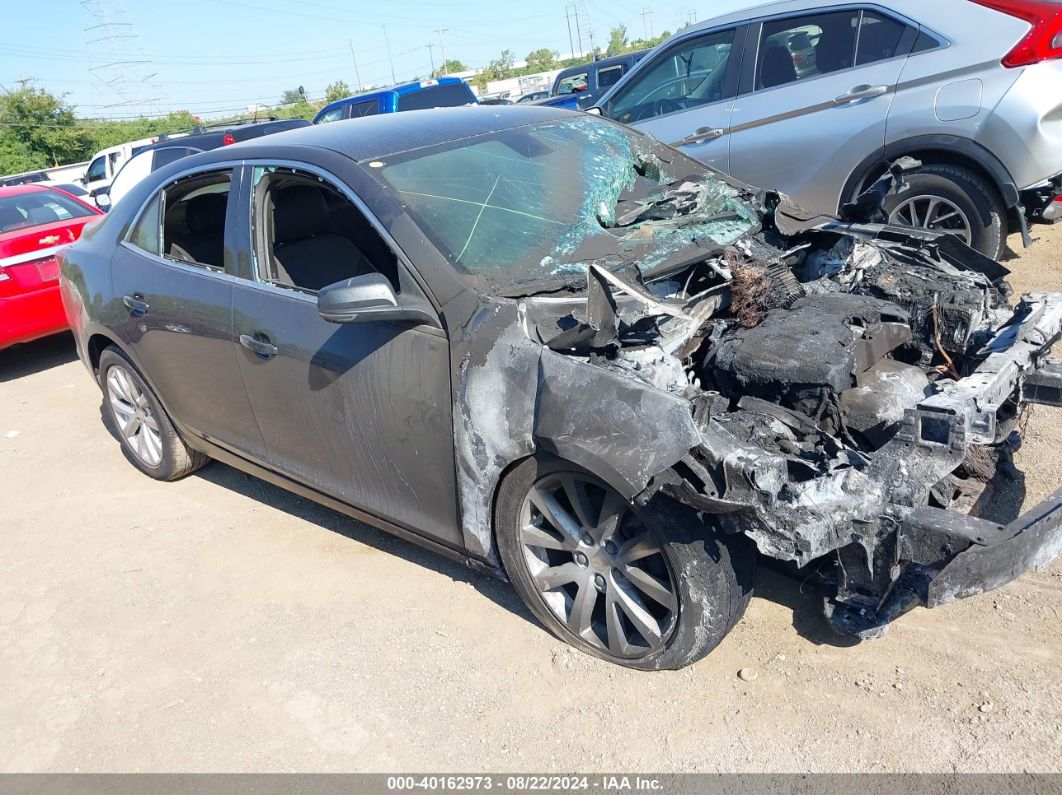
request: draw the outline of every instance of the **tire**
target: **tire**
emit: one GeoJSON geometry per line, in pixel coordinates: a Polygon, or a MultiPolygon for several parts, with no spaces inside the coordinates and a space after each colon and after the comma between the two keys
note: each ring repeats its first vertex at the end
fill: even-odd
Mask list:
{"type": "MultiPolygon", "coordinates": [[[[891,224],[924,226],[931,202],[939,200],[937,215],[954,208],[960,212],[968,228],[970,246],[988,257],[999,259],[1004,251],[1007,232],[1007,211],[995,187],[981,175],[963,167],[932,163],[907,176],[908,189],[899,194],[889,194],[884,203],[884,208],[891,224]],[[919,223],[912,224],[909,210],[911,202],[915,202],[915,214],[919,223]]],[[[945,232],[950,224],[961,223],[952,215],[939,226],[929,226],[945,232]]]]}
{"type": "Polygon", "coordinates": [[[158,480],[172,481],[185,477],[208,463],[209,459],[206,455],[187,446],[180,437],[158,400],[136,367],[117,347],[110,346],[102,352],[99,362],[100,383],[103,389],[104,419],[110,430],[118,437],[127,460],[145,474],[158,480]]]}
{"type": "Polygon", "coordinates": [[[554,635],[574,647],[615,664],[639,670],[673,670],[687,666],[711,652],[741,618],[751,597],[755,558],[752,544],[745,538],[716,534],[694,511],[668,498],[657,496],[644,509],[633,505],[589,472],[555,457],[539,454],[517,465],[501,483],[495,506],[496,541],[503,567],[525,605],[554,635]],[[557,491],[545,510],[575,516],[596,514],[587,521],[576,521],[582,529],[568,533],[556,531],[539,508],[553,488],[557,491]],[[655,642],[636,628],[649,610],[659,637],[655,642]],[[569,481],[576,483],[586,507],[583,512],[573,509],[575,501],[559,495],[569,493],[569,481]],[[580,631],[579,608],[585,591],[594,605],[580,614],[593,616],[580,631]],[[647,597],[646,574],[653,576],[652,592],[671,591],[662,602],[647,597]],[[621,558],[638,554],[655,543],[656,552],[623,564],[621,558]],[[600,532],[604,536],[598,546],[584,543],[600,532]],[[548,548],[537,547],[544,530],[549,535],[548,548]],[[602,515],[623,515],[617,522],[601,521],[602,515]],[[584,541],[572,547],[572,538],[582,532],[584,541]],[[579,564],[580,550],[589,562],[579,564]],[[562,582],[568,576],[587,579],[562,582]],[[609,611],[620,617],[609,623],[609,611]],[[556,580],[557,588],[542,589],[556,580]]]}

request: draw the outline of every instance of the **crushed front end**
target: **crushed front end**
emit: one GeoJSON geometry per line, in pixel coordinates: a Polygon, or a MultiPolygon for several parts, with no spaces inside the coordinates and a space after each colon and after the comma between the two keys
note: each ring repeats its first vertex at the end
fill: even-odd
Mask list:
{"type": "MultiPolygon", "coordinates": [[[[728,245],[704,243],[710,254],[685,266],[628,271],[589,264],[585,300],[560,318],[556,295],[543,304],[533,297],[523,306],[530,335],[553,351],[687,399],[701,441],[678,461],[652,476],[636,500],[647,501],[661,494],[688,504],[725,532],[745,534],[768,557],[820,576],[827,614],[836,629],[865,638],[879,635],[893,618],[917,604],[933,606],[996,587],[1062,553],[1062,491],[1008,525],[980,518],[998,474],[1010,469],[1020,416],[1030,403],[1061,406],[1062,375],[1049,354],[1062,329],[1062,293],[1024,295],[1011,309],[1005,269],[946,236],[872,224],[805,218],[780,197],[761,194],[765,222],[728,245]]],[[[660,202],[676,203],[676,190],[660,202]]],[[[665,222],[682,229],[682,218],[665,222]]]]}

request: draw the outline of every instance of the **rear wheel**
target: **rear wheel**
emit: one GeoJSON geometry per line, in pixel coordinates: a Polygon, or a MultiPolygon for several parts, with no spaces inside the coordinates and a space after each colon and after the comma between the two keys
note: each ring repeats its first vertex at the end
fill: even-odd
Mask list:
{"type": "Polygon", "coordinates": [[[751,595],[753,551],[745,538],[724,538],[708,528],[694,511],[662,497],[654,499],[644,509],[633,505],[601,480],[575,466],[550,456],[535,456],[516,467],[502,484],[497,501],[495,521],[498,547],[505,570],[525,604],[551,632],[577,648],[620,665],[646,670],[677,669],[696,661],[714,649],[742,615],[751,595]]]}
{"type": "Polygon", "coordinates": [[[966,168],[941,164],[928,164],[906,178],[908,190],[886,197],[885,208],[889,223],[922,228],[953,235],[980,252],[994,259],[1002,256],[1007,232],[1006,209],[996,190],[985,178],[966,168]]]}
{"type": "Polygon", "coordinates": [[[100,355],[99,370],[104,393],[104,410],[109,423],[118,436],[127,459],[144,473],[156,479],[170,481],[181,478],[200,468],[209,461],[207,456],[188,447],[182,440],[157,399],[135,366],[116,347],[110,346],[100,355]]]}

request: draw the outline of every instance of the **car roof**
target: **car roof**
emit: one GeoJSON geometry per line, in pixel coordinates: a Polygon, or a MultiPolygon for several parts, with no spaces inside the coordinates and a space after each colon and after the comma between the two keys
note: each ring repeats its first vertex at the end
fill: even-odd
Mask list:
{"type": "MultiPolygon", "coordinates": [[[[255,157],[255,150],[274,150],[279,146],[306,146],[332,150],[358,161],[384,158],[397,153],[445,142],[454,141],[496,131],[581,116],[579,112],[555,108],[520,105],[506,106],[469,106],[410,111],[369,116],[297,129],[237,143],[225,148],[226,153],[238,151],[242,157],[255,157]]],[[[194,156],[203,159],[197,162],[209,162],[206,154],[194,156]]]]}
{"type": "Polygon", "coordinates": [[[273,119],[260,122],[235,125],[166,139],[138,149],[135,157],[149,151],[174,148],[184,148],[202,151],[210,150],[221,147],[224,143],[224,138],[230,134],[238,141],[248,132],[256,132],[272,126],[282,127],[304,122],[303,126],[310,126],[310,121],[303,119],[273,119]]]}
{"type": "Polygon", "coordinates": [[[318,116],[327,111],[353,103],[365,101],[393,93],[401,96],[438,85],[453,85],[466,83],[462,78],[443,76],[432,80],[416,81],[360,92],[325,105],[318,112],[318,116]]]}
{"type": "Polygon", "coordinates": [[[748,4],[741,8],[722,15],[709,17],[696,24],[682,29],[674,35],[685,37],[693,33],[733,22],[739,22],[793,11],[814,10],[826,8],[836,5],[851,5],[851,0],[816,0],[812,3],[807,0],[774,0],[770,2],[760,3],[751,0],[748,4]]]}

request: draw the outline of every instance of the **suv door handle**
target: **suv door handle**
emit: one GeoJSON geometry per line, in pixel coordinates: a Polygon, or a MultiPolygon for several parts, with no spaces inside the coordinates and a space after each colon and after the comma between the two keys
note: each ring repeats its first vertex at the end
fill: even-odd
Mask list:
{"type": "Polygon", "coordinates": [[[671,146],[676,147],[700,143],[716,139],[721,137],[725,134],[725,130],[718,128],[703,127],[698,129],[691,135],[679,141],[670,144],[671,146]]]}
{"type": "Polygon", "coordinates": [[[149,304],[142,300],[145,297],[139,293],[135,293],[131,296],[127,295],[123,297],[123,303],[132,317],[143,317],[149,310],[149,304]]]}
{"type": "Polygon", "coordinates": [[[836,105],[841,105],[854,103],[865,99],[869,99],[882,96],[888,92],[888,86],[882,85],[876,86],[864,85],[860,85],[851,89],[848,93],[840,95],[833,100],[836,105]]]}
{"type": "Polygon", "coordinates": [[[269,338],[261,339],[257,339],[252,336],[244,334],[239,336],[239,343],[253,352],[261,359],[268,360],[276,356],[278,352],[278,348],[267,340],[269,338]]]}

